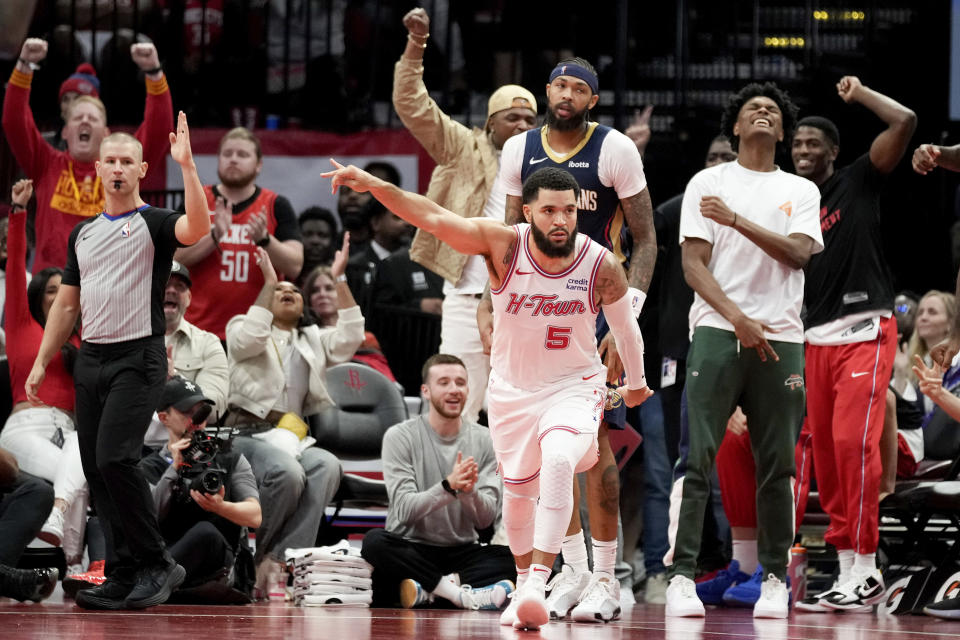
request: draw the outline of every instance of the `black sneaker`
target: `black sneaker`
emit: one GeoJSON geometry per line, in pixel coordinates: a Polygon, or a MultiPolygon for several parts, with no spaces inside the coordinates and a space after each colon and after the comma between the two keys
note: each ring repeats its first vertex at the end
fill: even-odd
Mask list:
{"type": "Polygon", "coordinates": [[[21,602],[28,600],[35,602],[39,602],[50,596],[56,586],[59,574],[57,568],[31,569],[18,569],[4,565],[0,565],[0,596],[13,598],[21,602]]]}
{"type": "Polygon", "coordinates": [[[960,619],[960,597],[955,597],[928,605],[923,608],[923,612],[928,615],[948,619],[960,619]]]}
{"type": "Polygon", "coordinates": [[[76,604],[82,608],[94,610],[118,610],[127,608],[125,602],[133,586],[109,577],[103,584],[94,588],[81,590],[76,593],[75,600],[76,604]]]}
{"type": "Polygon", "coordinates": [[[185,568],[171,560],[171,563],[139,571],[136,584],[130,592],[126,599],[126,606],[135,609],[147,608],[164,603],[170,596],[184,581],[186,575],[185,568]]]}
{"type": "Polygon", "coordinates": [[[885,586],[881,575],[878,570],[866,575],[852,578],[821,599],[820,604],[828,609],[841,610],[854,610],[875,604],[883,600],[885,593],[885,586]]]}

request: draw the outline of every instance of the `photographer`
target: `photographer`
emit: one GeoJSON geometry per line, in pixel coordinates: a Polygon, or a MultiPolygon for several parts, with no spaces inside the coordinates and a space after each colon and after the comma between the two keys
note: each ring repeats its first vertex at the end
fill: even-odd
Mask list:
{"type": "MultiPolygon", "coordinates": [[[[256,481],[250,466],[242,454],[224,449],[222,441],[204,433],[206,406],[214,403],[204,396],[199,386],[178,376],[166,382],[158,409],[158,417],[167,429],[169,440],[162,450],[145,458],[140,464],[149,480],[159,479],[153,491],[161,531],[170,553],[186,571],[185,588],[229,575],[243,543],[243,527],[255,529],[261,524],[261,511],[256,481]],[[214,494],[199,489],[200,483],[196,481],[203,472],[211,469],[217,472],[205,477],[216,476],[220,481],[219,490],[214,494]]],[[[233,585],[245,593],[249,585],[233,585]]],[[[214,487],[204,482],[207,491],[214,487]]]]}

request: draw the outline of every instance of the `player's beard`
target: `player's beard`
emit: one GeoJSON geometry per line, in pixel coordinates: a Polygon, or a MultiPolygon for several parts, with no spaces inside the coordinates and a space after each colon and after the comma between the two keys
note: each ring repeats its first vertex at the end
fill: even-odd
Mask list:
{"type": "Polygon", "coordinates": [[[582,128],[587,119],[588,109],[586,108],[578,112],[572,114],[566,118],[559,118],[554,111],[554,106],[550,106],[547,111],[546,116],[546,123],[549,128],[558,131],[570,131],[582,128]]]}
{"type": "Polygon", "coordinates": [[[568,234],[567,241],[561,245],[557,245],[552,242],[547,235],[542,232],[535,224],[531,224],[531,228],[534,242],[538,249],[546,256],[552,258],[561,258],[566,257],[572,254],[575,248],[576,240],[576,232],[568,234]]]}

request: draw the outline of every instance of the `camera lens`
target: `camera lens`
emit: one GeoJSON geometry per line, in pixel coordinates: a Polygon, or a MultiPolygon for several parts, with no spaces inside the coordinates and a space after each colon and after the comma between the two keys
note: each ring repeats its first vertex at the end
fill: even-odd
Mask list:
{"type": "Polygon", "coordinates": [[[214,494],[218,493],[222,485],[222,479],[218,471],[208,470],[202,474],[201,478],[202,492],[210,494],[214,494]]]}

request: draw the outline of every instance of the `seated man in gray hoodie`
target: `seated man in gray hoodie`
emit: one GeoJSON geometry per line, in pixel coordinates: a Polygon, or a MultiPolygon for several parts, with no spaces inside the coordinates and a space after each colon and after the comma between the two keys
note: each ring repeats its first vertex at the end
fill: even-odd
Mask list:
{"type": "Polygon", "coordinates": [[[429,414],[412,418],[390,428],[384,436],[382,448],[383,471],[389,497],[386,529],[370,531],[363,540],[362,555],[373,567],[373,606],[394,606],[398,600],[404,608],[432,604],[438,596],[459,609],[499,609],[513,589],[516,571],[508,546],[479,544],[477,531],[491,526],[501,508],[501,482],[496,473],[497,464],[488,429],[461,418],[467,396],[467,372],[462,360],[452,355],[436,354],[423,364],[421,392],[429,403],[429,414]]]}

